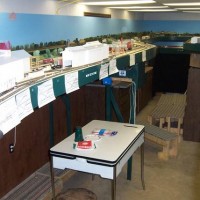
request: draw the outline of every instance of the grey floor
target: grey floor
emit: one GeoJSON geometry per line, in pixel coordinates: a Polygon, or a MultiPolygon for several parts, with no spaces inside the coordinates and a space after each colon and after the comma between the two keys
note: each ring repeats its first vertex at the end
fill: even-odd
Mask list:
{"type": "MultiPolygon", "coordinates": [[[[137,150],[133,157],[133,161],[132,180],[130,181],[126,179],[126,164],[117,179],[117,200],[200,200],[200,143],[184,141],[183,140],[179,143],[178,150],[178,156],[175,158],[171,158],[167,161],[158,160],[157,153],[161,148],[148,142],[145,142],[145,180],[146,190],[142,190],[142,185],[140,179],[140,149],[137,150]]],[[[97,176],[92,181],[92,176],[89,174],[78,172],[65,181],[63,192],[69,188],[85,188],[94,192],[97,196],[98,200],[111,200],[111,181],[97,176]]],[[[159,97],[157,96],[137,115],[137,119],[147,121],[147,116],[155,106],[159,97]]]]}

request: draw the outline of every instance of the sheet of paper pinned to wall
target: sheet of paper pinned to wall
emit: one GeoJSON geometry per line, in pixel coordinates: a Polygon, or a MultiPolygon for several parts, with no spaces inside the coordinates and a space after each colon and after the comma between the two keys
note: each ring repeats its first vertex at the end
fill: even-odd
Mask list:
{"type": "Polygon", "coordinates": [[[142,52],[142,60],[144,63],[147,59],[146,58],[146,50],[145,50],[143,51],[142,52]]]}
{"type": "Polygon", "coordinates": [[[116,60],[117,59],[112,59],[111,61],[110,59],[109,66],[109,75],[113,74],[118,73],[119,69],[118,71],[116,60]]]}
{"type": "Polygon", "coordinates": [[[53,101],[54,100],[55,100],[54,90],[53,89],[53,81],[51,80],[49,80],[45,82],[38,86],[38,106],[39,108],[53,101]]]}
{"type": "Polygon", "coordinates": [[[24,119],[27,116],[33,112],[33,106],[32,108],[31,98],[30,91],[31,90],[27,89],[25,90],[20,93],[16,95],[16,101],[18,112],[18,113],[20,120],[24,119]]]}
{"type": "Polygon", "coordinates": [[[100,80],[104,78],[108,77],[108,69],[109,63],[103,63],[105,64],[101,64],[99,76],[99,80],[100,80]]]}
{"type": "Polygon", "coordinates": [[[130,54],[130,66],[136,65],[135,64],[135,54],[130,54]]]}
{"type": "Polygon", "coordinates": [[[0,105],[0,129],[5,135],[8,132],[20,123],[20,119],[18,113],[17,107],[15,99],[15,96],[13,96],[13,97],[9,99],[1,104],[0,105]]]}
{"type": "Polygon", "coordinates": [[[65,89],[67,94],[77,90],[79,89],[78,76],[78,71],[74,71],[76,72],[72,72],[65,75],[65,89]]]}

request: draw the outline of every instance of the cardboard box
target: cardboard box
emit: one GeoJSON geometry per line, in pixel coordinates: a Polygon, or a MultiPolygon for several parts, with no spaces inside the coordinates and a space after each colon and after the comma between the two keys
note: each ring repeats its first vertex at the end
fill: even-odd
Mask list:
{"type": "Polygon", "coordinates": [[[200,68],[200,54],[198,54],[192,53],[190,56],[190,66],[200,68]]]}

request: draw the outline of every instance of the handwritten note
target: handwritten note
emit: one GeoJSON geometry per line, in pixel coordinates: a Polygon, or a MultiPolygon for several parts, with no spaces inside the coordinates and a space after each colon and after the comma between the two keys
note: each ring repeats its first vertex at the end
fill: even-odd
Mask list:
{"type": "Polygon", "coordinates": [[[136,65],[135,64],[135,54],[130,54],[130,66],[136,65]]]}
{"type": "Polygon", "coordinates": [[[48,80],[50,81],[47,81],[38,86],[38,106],[39,108],[49,103],[54,100],[55,100],[55,97],[53,89],[53,84],[52,80],[48,80]]]}
{"type": "Polygon", "coordinates": [[[24,119],[27,116],[33,112],[33,106],[32,108],[31,98],[30,91],[31,90],[27,89],[22,92],[16,95],[16,101],[18,112],[18,113],[20,120],[24,119]]]}
{"type": "Polygon", "coordinates": [[[8,132],[20,123],[20,119],[18,115],[17,105],[16,104],[15,97],[13,97],[9,99],[1,104],[0,105],[0,129],[5,135],[8,132]]]}
{"type": "Polygon", "coordinates": [[[105,64],[101,64],[100,70],[99,79],[100,80],[104,78],[108,77],[108,69],[109,63],[103,63],[105,64]]]}
{"type": "Polygon", "coordinates": [[[65,89],[67,94],[77,90],[79,89],[78,77],[78,73],[77,71],[75,72],[69,73],[65,75],[65,89]]]}
{"type": "Polygon", "coordinates": [[[110,59],[109,66],[109,75],[117,73],[119,71],[117,67],[116,60],[117,59],[112,59],[111,61],[110,59]]]}

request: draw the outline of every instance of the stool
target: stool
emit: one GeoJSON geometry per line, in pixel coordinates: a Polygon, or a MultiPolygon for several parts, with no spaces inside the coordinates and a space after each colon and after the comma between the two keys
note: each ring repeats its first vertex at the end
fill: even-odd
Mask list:
{"type": "Polygon", "coordinates": [[[91,191],[84,188],[72,188],[67,190],[65,190],[67,191],[60,194],[56,197],[56,200],[97,200],[97,196],[91,191]]]}

